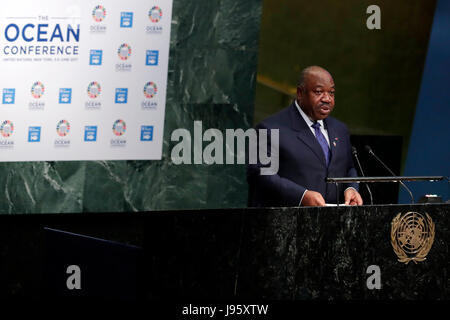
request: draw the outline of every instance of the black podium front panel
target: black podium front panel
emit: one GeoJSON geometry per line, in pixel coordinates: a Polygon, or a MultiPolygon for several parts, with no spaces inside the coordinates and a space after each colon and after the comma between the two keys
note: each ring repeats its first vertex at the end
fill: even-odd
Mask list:
{"type": "MultiPolygon", "coordinates": [[[[430,204],[426,205],[395,205],[350,207],[238,209],[188,211],[46,215],[0,215],[0,295],[10,297],[40,297],[45,287],[45,247],[44,226],[136,246],[143,247],[143,258],[140,262],[139,298],[156,300],[180,298],[197,299],[353,299],[450,299],[450,263],[449,254],[450,232],[450,204],[430,204]]],[[[130,279],[135,279],[137,275],[130,274],[130,279]]]]}

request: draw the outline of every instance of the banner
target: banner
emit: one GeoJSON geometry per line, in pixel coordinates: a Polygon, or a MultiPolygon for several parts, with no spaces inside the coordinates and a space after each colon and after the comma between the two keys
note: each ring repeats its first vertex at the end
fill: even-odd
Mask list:
{"type": "Polygon", "coordinates": [[[113,160],[161,160],[163,138],[171,22],[172,0],[147,1],[129,0],[121,2],[112,0],[97,1],[73,0],[18,0],[3,2],[0,14],[0,87],[1,93],[0,116],[0,161],[113,160]]]}

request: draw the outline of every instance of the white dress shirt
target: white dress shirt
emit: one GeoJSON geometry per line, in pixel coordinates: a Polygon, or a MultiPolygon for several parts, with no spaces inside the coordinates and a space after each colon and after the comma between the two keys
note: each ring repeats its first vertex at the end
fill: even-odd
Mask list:
{"type": "MultiPolygon", "coordinates": [[[[295,104],[300,114],[307,124],[309,128],[315,137],[315,129],[311,126],[316,122],[311,119],[306,114],[300,107],[297,102],[297,100],[295,100],[295,104]]],[[[327,142],[329,147],[330,147],[329,136],[328,138],[328,133],[324,125],[323,120],[317,120],[317,121],[320,125],[320,129],[325,138],[327,142]]],[[[308,190],[306,189],[301,198],[299,204],[300,207],[305,194],[308,190]]],[[[344,192],[348,189],[354,187],[347,187],[344,192]]]]}
{"type": "MultiPolygon", "coordinates": [[[[301,109],[296,100],[295,99],[295,104],[302,117],[305,121],[313,134],[315,137],[315,130],[312,126],[315,122],[306,115],[302,109],[301,109]]],[[[330,147],[329,136],[328,138],[328,133],[324,125],[323,120],[317,120],[317,121],[320,125],[320,129],[325,138],[327,142],[329,147],[330,147]]]]}

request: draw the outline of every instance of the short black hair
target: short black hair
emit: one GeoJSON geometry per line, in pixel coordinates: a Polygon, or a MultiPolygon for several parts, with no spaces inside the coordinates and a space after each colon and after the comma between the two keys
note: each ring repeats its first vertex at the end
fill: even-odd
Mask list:
{"type": "Polygon", "coordinates": [[[316,65],[312,65],[305,68],[300,72],[299,78],[297,86],[302,89],[304,88],[305,80],[308,74],[309,74],[315,71],[321,70],[325,71],[329,73],[327,70],[322,67],[316,65]]]}

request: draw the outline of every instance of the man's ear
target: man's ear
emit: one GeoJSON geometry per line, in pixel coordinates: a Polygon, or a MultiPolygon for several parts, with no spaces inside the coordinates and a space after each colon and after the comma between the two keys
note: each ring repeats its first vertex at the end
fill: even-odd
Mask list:
{"type": "Polygon", "coordinates": [[[297,101],[300,103],[302,100],[304,92],[303,93],[303,88],[300,86],[298,86],[297,89],[297,101]]]}

